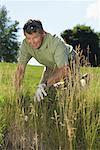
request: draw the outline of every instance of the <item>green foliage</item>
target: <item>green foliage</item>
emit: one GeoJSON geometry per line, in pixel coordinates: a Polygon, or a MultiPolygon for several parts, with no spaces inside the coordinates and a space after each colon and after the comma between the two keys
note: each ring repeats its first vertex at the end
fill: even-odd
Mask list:
{"type": "Polygon", "coordinates": [[[18,26],[19,22],[17,21],[12,22],[10,18],[8,18],[7,13],[7,11],[5,7],[3,6],[4,7],[0,8],[0,62],[16,62],[17,60],[17,52],[19,47],[19,43],[17,39],[17,33],[19,29],[18,26]]]}
{"type": "Polygon", "coordinates": [[[99,46],[100,42],[99,44],[100,39],[99,35],[100,33],[95,33],[93,29],[92,30],[90,26],[80,25],[76,25],[72,30],[70,29],[69,31],[69,29],[62,32],[61,35],[63,39],[64,39],[66,43],[73,45],[73,46],[75,50],[76,46],[80,45],[80,47],[83,52],[82,54],[86,57],[84,58],[88,57],[89,61],[91,64],[91,66],[98,66],[100,63],[100,44],[99,46]]]}

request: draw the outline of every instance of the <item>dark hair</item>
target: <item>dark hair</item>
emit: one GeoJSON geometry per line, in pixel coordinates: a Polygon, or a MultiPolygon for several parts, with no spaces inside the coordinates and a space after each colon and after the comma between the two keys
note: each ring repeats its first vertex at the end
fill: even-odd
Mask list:
{"type": "Polygon", "coordinates": [[[39,34],[42,30],[43,32],[43,27],[41,21],[37,20],[33,20],[31,19],[29,20],[28,20],[25,24],[23,28],[24,33],[27,32],[25,33],[32,34],[34,32],[39,32],[39,34]]]}

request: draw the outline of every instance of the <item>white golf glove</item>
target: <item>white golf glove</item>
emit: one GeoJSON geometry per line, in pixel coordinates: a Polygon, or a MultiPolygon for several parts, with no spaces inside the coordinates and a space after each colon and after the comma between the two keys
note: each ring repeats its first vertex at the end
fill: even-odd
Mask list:
{"type": "Polygon", "coordinates": [[[40,84],[39,84],[35,94],[34,100],[36,101],[36,100],[40,102],[40,101],[44,99],[44,96],[47,96],[47,94],[44,89],[46,86],[46,84],[44,83],[40,84]]]}

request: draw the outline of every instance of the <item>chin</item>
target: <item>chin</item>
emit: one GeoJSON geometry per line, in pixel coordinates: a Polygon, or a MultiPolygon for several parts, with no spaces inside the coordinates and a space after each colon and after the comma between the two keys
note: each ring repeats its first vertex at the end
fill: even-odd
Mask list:
{"type": "Polygon", "coordinates": [[[40,45],[36,46],[32,46],[34,49],[38,49],[42,46],[40,45]]]}
{"type": "Polygon", "coordinates": [[[38,46],[32,46],[33,49],[38,49],[38,46]]]}

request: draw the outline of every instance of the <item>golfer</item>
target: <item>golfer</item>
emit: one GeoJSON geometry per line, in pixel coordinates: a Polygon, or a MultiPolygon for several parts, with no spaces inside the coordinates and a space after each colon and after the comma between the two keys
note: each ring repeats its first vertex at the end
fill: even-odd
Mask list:
{"type": "Polygon", "coordinates": [[[37,88],[36,93],[35,95],[38,101],[39,101],[45,97],[43,96],[47,96],[47,94],[45,91],[45,87],[48,86],[50,87],[51,86],[58,82],[62,79],[65,79],[68,75],[69,66],[69,62],[70,58],[74,59],[76,53],[72,46],[64,43],[64,41],[54,35],[54,36],[44,30],[41,22],[42,21],[29,19],[25,24],[23,28],[23,30],[25,38],[23,41],[19,51],[18,62],[17,69],[15,75],[15,85],[17,89],[19,89],[21,84],[24,77],[25,71],[26,66],[29,60],[33,57],[39,62],[39,63],[44,65],[45,69],[43,72],[40,82],[37,88]]]}

